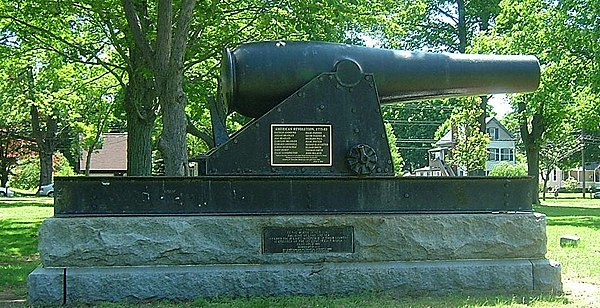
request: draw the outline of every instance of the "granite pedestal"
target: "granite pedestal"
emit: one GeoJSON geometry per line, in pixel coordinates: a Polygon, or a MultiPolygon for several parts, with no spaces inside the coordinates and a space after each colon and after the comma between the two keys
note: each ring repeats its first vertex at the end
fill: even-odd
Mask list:
{"type": "Polygon", "coordinates": [[[42,265],[28,277],[29,299],[32,304],[114,301],[144,301],[160,299],[188,300],[197,297],[350,293],[386,290],[403,294],[551,292],[561,292],[560,265],[545,259],[546,249],[545,215],[532,213],[499,214],[437,214],[315,215],[193,216],[84,217],[52,218],[45,220],[40,229],[40,252],[42,265]],[[319,236],[310,235],[295,241],[332,242],[340,235],[323,235],[336,228],[344,228],[350,232],[342,241],[348,246],[345,251],[311,242],[294,250],[266,248],[281,237],[271,239],[265,230],[318,230],[319,236]]]}

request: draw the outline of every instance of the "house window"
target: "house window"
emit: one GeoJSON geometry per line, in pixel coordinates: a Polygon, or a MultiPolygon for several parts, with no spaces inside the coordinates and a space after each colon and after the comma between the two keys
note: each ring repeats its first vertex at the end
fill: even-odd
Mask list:
{"type": "Polygon", "coordinates": [[[485,130],[487,130],[487,132],[490,136],[491,140],[498,140],[498,128],[494,127],[489,127],[485,130]]]}
{"type": "Polygon", "coordinates": [[[557,180],[557,173],[555,168],[552,172],[553,180],[555,183],[557,180]]]}
{"type": "Polygon", "coordinates": [[[514,161],[514,153],[513,149],[509,148],[505,148],[501,149],[501,160],[504,161],[514,161]]]}
{"type": "Polygon", "coordinates": [[[499,161],[500,159],[500,153],[498,148],[490,148],[488,154],[488,161],[499,161]]]}

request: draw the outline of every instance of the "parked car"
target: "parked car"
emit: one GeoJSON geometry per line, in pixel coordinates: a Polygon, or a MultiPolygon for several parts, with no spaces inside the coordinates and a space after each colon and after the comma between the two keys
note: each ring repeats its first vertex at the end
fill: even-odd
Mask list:
{"type": "Polygon", "coordinates": [[[596,192],[593,194],[594,198],[599,199],[600,199],[600,191],[598,192],[596,192]]]}
{"type": "Polygon", "coordinates": [[[14,192],[7,187],[0,187],[0,196],[2,196],[6,197],[6,196],[10,197],[14,196],[14,192]]]}
{"type": "Polygon", "coordinates": [[[43,196],[53,196],[54,190],[53,183],[49,184],[41,186],[40,187],[38,191],[38,195],[43,196]]]}

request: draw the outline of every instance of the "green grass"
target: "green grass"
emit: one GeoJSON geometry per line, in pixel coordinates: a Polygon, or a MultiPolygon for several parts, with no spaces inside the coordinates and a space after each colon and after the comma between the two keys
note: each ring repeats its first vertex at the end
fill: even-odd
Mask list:
{"type": "Polygon", "coordinates": [[[582,282],[591,283],[600,286],[600,199],[548,199],[540,206],[534,209],[547,215],[548,257],[561,262],[563,279],[575,279],[582,282]],[[560,247],[559,240],[562,235],[578,235],[581,239],[579,245],[575,247],[560,247]]]}
{"type": "Polygon", "coordinates": [[[33,269],[39,265],[39,255],[37,249],[37,231],[40,224],[44,218],[53,215],[52,198],[0,198],[0,288],[1,292],[22,296],[26,294],[25,282],[27,276],[33,269]]]}
{"type": "MultiPolygon", "coordinates": [[[[297,296],[259,297],[232,299],[198,299],[192,302],[181,303],[163,302],[144,304],[124,304],[102,303],[96,307],[180,307],[184,306],[205,307],[437,307],[589,307],[590,302],[571,294],[556,296],[538,296],[527,294],[508,296],[475,296],[459,295],[436,297],[402,297],[390,292],[344,296],[297,296]]],[[[567,199],[568,195],[563,195],[557,200],[549,199],[534,210],[547,214],[548,253],[547,257],[561,262],[563,282],[574,281],[592,284],[600,287],[600,200],[567,199]],[[575,234],[581,237],[581,243],[576,247],[559,247],[559,237],[566,234],[575,234]]],[[[23,299],[26,295],[26,277],[39,263],[39,256],[37,250],[37,230],[42,220],[53,214],[52,198],[0,198],[0,307],[8,299],[23,299]]]]}
{"type": "Polygon", "coordinates": [[[256,308],[269,307],[304,307],[308,308],[317,307],[348,307],[397,308],[438,307],[442,308],[451,307],[531,307],[546,308],[563,306],[570,301],[563,296],[546,296],[542,297],[530,296],[448,296],[426,297],[399,297],[390,292],[381,293],[362,294],[347,296],[290,296],[268,297],[258,297],[235,299],[198,299],[192,302],[181,303],[173,302],[158,302],[134,305],[128,304],[102,303],[97,307],[110,308],[151,307],[167,308],[176,307],[206,307],[215,308],[238,307],[251,307],[256,308]]]}

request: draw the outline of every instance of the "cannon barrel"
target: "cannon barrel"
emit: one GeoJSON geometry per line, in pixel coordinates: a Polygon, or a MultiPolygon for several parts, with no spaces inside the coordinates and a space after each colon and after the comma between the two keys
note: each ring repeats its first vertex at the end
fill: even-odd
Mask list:
{"type": "Polygon", "coordinates": [[[222,61],[220,87],[221,94],[228,109],[250,117],[260,117],[315,77],[322,73],[335,71],[336,64],[343,60],[351,60],[358,64],[363,73],[373,73],[381,104],[435,98],[535,91],[539,85],[540,67],[537,58],[533,56],[432,53],[391,50],[322,42],[305,42],[271,41],[243,44],[231,51],[225,49],[222,61]]]}

